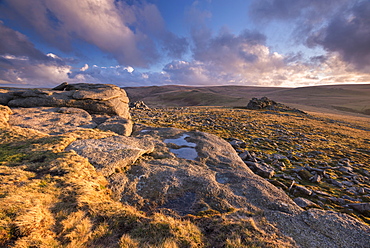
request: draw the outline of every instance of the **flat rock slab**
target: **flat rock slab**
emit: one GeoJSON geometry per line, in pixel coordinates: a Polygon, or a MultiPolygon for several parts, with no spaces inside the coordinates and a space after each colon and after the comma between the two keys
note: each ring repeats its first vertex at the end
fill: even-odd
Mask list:
{"type": "Polygon", "coordinates": [[[181,215],[194,214],[208,209],[212,209],[222,212],[227,212],[231,208],[244,208],[256,211],[263,209],[277,210],[292,213],[302,211],[285,193],[251,171],[240,158],[229,143],[214,135],[196,131],[188,131],[172,128],[155,128],[142,126],[137,128],[131,136],[140,138],[151,137],[155,145],[154,152],[138,162],[124,173],[116,173],[109,177],[111,187],[117,198],[144,211],[149,210],[165,208],[171,209],[181,215]]]}
{"type": "Polygon", "coordinates": [[[60,107],[62,108],[40,107],[35,108],[16,108],[12,109],[13,114],[9,116],[9,124],[26,128],[31,128],[48,134],[55,135],[88,128],[94,128],[98,125],[92,121],[92,118],[88,112],[82,109],[74,108],[60,107]]]}
{"type": "Polygon", "coordinates": [[[136,138],[121,136],[114,136],[101,139],[94,139],[78,140],[71,143],[66,150],[73,150],[81,156],[87,158],[92,165],[105,176],[109,176],[112,174],[124,171],[131,165],[141,156],[144,154],[153,152],[154,147],[152,141],[146,138],[136,138]]]}

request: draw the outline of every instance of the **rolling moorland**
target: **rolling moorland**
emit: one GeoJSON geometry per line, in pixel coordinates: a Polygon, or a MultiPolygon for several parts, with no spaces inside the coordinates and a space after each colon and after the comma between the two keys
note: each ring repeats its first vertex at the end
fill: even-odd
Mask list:
{"type": "Polygon", "coordinates": [[[198,87],[182,86],[170,86],[130,87],[124,88],[132,101],[142,100],[148,105],[152,107],[170,106],[174,107],[189,106],[223,106],[227,107],[242,106],[246,106],[252,97],[260,98],[264,96],[268,97],[274,100],[305,111],[340,114],[355,116],[357,114],[370,115],[370,85],[366,84],[364,85],[342,85],[318,86],[295,88],[265,87],[231,86],[198,87]]]}
{"type": "MultiPolygon", "coordinates": [[[[2,107],[0,112],[6,121],[1,122],[0,162],[1,190],[0,246],[9,247],[260,247],[331,247],[350,247],[366,243],[368,236],[356,236],[353,227],[364,230],[358,223],[370,224],[369,206],[370,198],[370,126],[368,113],[370,97],[370,85],[312,87],[292,89],[225,86],[221,87],[185,87],[177,86],[125,88],[131,102],[142,100],[151,108],[131,108],[130,113],[135,124],[133,135],[127,139],[133,143],[152,135],[148,142],[157,137],[178,137],[181,133],[189,135],[186,143],[197,146],[199,158],[194,161],[174,157],[173,151],[182,149],[184,144],[168,143],[154,140],[155,149],[147,148],[147,152],[132,163],[108,174],[97,167],[90,158],[67,149],[72,144],[88,140],[119,139],[115,133],[92,127],[91,123],[103,118],[74,110],[58,109],[50,126],[45,119],[24,127],[25,122],[39,118],[44,110],[49,116],[51,109],[36,109],[24,111],[2,107]],[[245,108],[251,98],[266,96],[274,100],[304,111],[251,110],[245,108]],[[229,149],[216,136],[228,142],[246,165],[261,177],[222,165],[222,150],[229,149]],[[243,195],[239,189],[250,190],[249,180],[265,187],[258,195],[243,195]],[[91,119],[82,126],[61,130],[77,119],[78,113],[91,119]],[[354,218],[338,217],[333,213],[345,213],[354,218]],[[187,165],[173,172],[178,163],[187,165]],[[62,120],[57,121],[56,114],[65,114],[62,120]],[[48,129],[58,130],[56,134],[47,134],[48,129]],[[217,135],[203,136],[199,131],[217,135]],[[208,143],[216,149],[205,150],[208,143]],[[273,205],[280,200],[285,201],[283,205],[273,205]],[[15,118],[23,118],[20,126],[15,118]],[[163,178],[172,178],[168,185],[163,178]],[[190,207],[186,206],[189,201],[195,203],[190,207]],[[298,209],[294,202],[306,211],[298,209]],[[72,113],[72,119],[65,118],[72,113]],[[215,179],[209,176],[215,174],[215,179]]],[[[55,94],[44,91],[25,91],[17,94],[30,98],[55,94]]]]}

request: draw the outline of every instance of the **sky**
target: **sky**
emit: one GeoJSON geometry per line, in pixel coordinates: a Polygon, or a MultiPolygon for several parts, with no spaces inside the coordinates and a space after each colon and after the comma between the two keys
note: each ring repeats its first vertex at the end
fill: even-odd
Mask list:
{"type": "Polygon", "coordinates": [[[207,86],[221,85],[296,87],[316,85],[370,83],[370,0],[181,0],[0,0],[0,87],[53,87],[63,82],[74,83],[107,83],[125,87],[131,86],[174,85],[207,86]]]}

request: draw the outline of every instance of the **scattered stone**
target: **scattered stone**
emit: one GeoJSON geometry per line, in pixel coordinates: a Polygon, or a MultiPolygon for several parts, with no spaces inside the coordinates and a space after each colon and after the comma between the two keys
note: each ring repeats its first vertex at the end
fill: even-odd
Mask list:
{"type": "Polygon", "coordinates": [[[348,206],[361,213],[367,216],[370,216],[370,203],[366,202],[368,203],[358,203],[348,204],[348,206]]]}
{"type": "Polygon", "coordinates": [[[270,179],[268,181],[275,186],[280,188],[284,190],[287,190],[288,188],[285,184],[279,181],[274,180],[270,179]]]}
{"type": "Polygon", "coordinates": [[[249,152],[247,151],[242,152],[244,153],[239,154],[239,156],[243,161],[247,161],[247,160],[251,161],[253,158],[249,152]]]}
{"type": "Polygon", "coordinates": [[[312,193],[312,190],[308,189],[305,187],[304,186],[295,184],[294,186],[294,190],[293,194],[296,195],[305,195],[309,196],[312,195],[313,191],[312,193]]]}
{"type": "Polygon", "coordinates": [[[150,108],[142,101],[136,101],[134,102],[130,102],[129,106],[131,110],[132,109],[146,110],[150,110],[150,108]]]}
{"type": "Polygon", "coordinates": [[[305,198],[299,197],[297,198],[295,198],[294,201],[297,205],[305,209],[313,207],[318,208],[320,208],[320,206],[313,202],[305,198]]]}
{"type": "Polygon", "coordinates": [[[316,174],[316,175],[310,178],[309,180],[314,183],[318,183],[321,182],[322,177],[320,175],[316,174]]]}
{"type": "Polygon", "coordinates": [[[351,187],[355,184],[353,182],[349,181],[342,181],[342,184],[348,187],[351,187]]]}
{"type": "Polygon", "coordinates": [[[329,197],[329,199],[333,202],[338,204],[343,205],[346,203],[344,199],[335,197],[329,197]]]}
{"type": "Polygon", "coordinates": [[[309,171],[305,169],[302,169],[297,172],[299,176],[303,179],[308,180],[310,180],[310,178],[314,177],[309,171]]]}
{"type": "Polygon", "coordinates": [[[356,199],[346,195],[343,195],[342,198],[348,200],[352,201],[353,202],[358,202],[363,200],[360,199],[356,199]]]}
{"type": "Polygon", "coordinates": [[[104,131],[111,131],[116,133],[120,135],[129,136],[131,135],[133,127],[133,122],[129,119],[124,118],[117,116],[115,116],[108,119],[104,122],[99,125],[98,126],[97,128],[104,131]]]}
{"type": "Polygon", "coordinates": [[[236,139],[233,139],[233,140],[229,142],[233,147],[233,148],[237,149],[238,148],[246,148],[246,143],[244,141],[236,139]]]}
{"type": "Polygon", "coordinates": [[[343,183],[340,182],[334,179],[328,179],[327,181],[332,184],[338,187],[343,188],[344,188],[344,187],[343,183]]]}
{"type": "Polygon", "coordinates": [[[249,161],[245,161],[245,162],[251,170],[255,172],[256,174],[261,176],[265,178],[271,178],[273,177],[275,173],[274,168],[269,165],[265,163],[258,163],[249,161]]]}
{"type": "Polygon", "coordinates": [[[353,168],[348,166],[340,166],[338,170],[345,173],[352,173],[353,172],[353,168]]]}
{"type": "Polygon", "coordinates": [[[313,191],[317,194],[322,195],[327,197],[331,197],[331,195],[325,192],[317,190],[313,191]]]}

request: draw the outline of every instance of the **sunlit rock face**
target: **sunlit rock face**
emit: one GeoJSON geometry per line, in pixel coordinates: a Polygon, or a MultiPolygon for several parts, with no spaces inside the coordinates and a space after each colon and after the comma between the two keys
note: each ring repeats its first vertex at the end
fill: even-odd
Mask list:
{"type": "Polygon", "coordinates": [[[64,83],[50,90],[44,89],[24,89],[3,91],[0,96],[3,103],[14,109],[15,115],[10,119],[12,124],[35,129],[50,134],[58,134],[80,128],[98,128],[105,131],[111,131],[121,135],[129,136],[131,134],[133,125],[128,106],[129,100],[124,90],[114,85],[98,84],[72,84],[64,83]]]}
{"type": "Polygon", "coordinates": [[[71,107],[84,109],[91,114],[101,114],[116,115],[130,120],[130,116],[128,104],[129,100],[124,90],[114,85],[100,84],[88,84],[82,83],[80,84],[63,84],[54,88],[53,90],[41,89],[26,89],[9,91],[8,93],[3,93],[2,95],[3,102],[10,107],[22,107],[26,108],[31,107],[71,107]]]}

